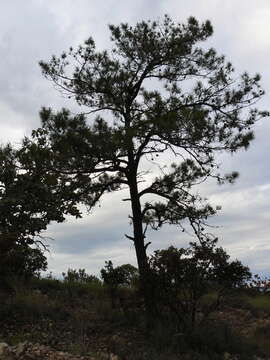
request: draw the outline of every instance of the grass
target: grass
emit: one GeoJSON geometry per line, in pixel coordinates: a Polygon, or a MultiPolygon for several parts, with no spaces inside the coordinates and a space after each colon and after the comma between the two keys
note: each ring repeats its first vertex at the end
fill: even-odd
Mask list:
{"type": "Polygon", "coordinates": [[[246,300],[248,305],[253,309],[259,311],[267,312],[270,313],[270,295],[265,295],[261,294],[263,295],[259,295],[252,297],[248,297],[246,300]]]}

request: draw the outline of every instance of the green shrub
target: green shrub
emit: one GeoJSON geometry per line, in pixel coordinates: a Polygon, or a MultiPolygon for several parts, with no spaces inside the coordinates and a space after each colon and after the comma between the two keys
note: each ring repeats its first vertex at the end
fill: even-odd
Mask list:
{"type": "Polygon", "coordinates": [[[136,284],[139,275],[138,271],[139,270],[130,264],[124,264],[115,268],[114,269],[113,264],[110,260],[105,262],[105,265],[103,269],[101,269],[101,276],[105,284],[115,289],[122,285],[123,286],[129,287],[135,284],[136,284]]]}
{"type": "Polygon", "coordinates": [[[64,277],[64,282],[78,283],[85,284],[92,284],[101,285],[101,281],[97,276],[93,275],[88,275],[85,270],[86,269],[77,269],[79,270],[73,269],[68,269],[67,273],[62,273],[63,279],[64,277]]]}
{"type": "Polygon", "coordinates": [[[199,324],[206,319],[211,312],[217,309],[225,294],[238,287],[242,286],[251,276],[249,269],[236,260],[229,263],[229,255],[221,248],[216,248],[216,240],[213,241],[204,241],[199,244],[191,243],[189,249],[170,247],[165,250],[157,250],[149,261],[150,269],[152,278],[153,298],[153,305],[157,306],[159,318],[171,312],[175,317],[178,330],[191,332],[199,324]]]}

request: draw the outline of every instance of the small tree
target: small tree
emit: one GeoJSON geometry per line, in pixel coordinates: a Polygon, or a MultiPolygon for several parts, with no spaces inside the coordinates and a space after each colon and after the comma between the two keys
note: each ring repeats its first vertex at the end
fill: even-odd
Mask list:
{"type": "Polygon", "coordinates": [[[106,285],[110,288],[110,294],[113,308],[115,307],[116,297],[117,291],[120,286],[125,286],[129,287],[137,280],[135,280],[138,275],[138,270],[133,266],[129,264],[125,264],[114,268],[111,260],[105,262],[105,267],[101,269],[101,277],[106,285]]]}
{"type": "Polygon", "coordinates": [[[221,175],[215,157],[220,151],[233,153],[242,148],[246,149],[253,138],[251,127],[259,118],[267,116],[267,112],[258,111],[254,106],[264,93],[259,84],[260,76],[251,77],[246,73],[235,78],[233,66],[225,61],[224,56],[218,56],[214,49],[205,50],[198,45],[212,35],[213,30],[209,20],[201,24],[192,16],[184,25],[174,23],[167,15],[162,22],[140,22],[133,27],[125,24],[116,27],[110,24],[112,51],[96,51],[94,40],[90,38],[76,50],[72,48],[59,57],[53,56],[49,63],[41,62],[43,74],[55,84],[62,93],[75,100],[84,109],[85,114],[73,115],[65,109],[57,113],[45,108],[40,112],[42,127],[34,131],[31,138],[25,140],[19,155],[28,173],[37,169],[54,183],[63,200],[60,209],[78,215],[74,207],[79,203],[84,203],[91,210],[105,193],[128,188],[131,206],[133,234],[126,236],[134,242],[146,307],[150,312],[153,306],[152,290],[148,280],[149,269],[146,251],[149,243],[145,241],[147,228],[159,229],[165,222],[183,227],[183,221],[188,220],[192,224],[198,220],[203,221],[215,213],[214,209],[192,190],[193,186],[213,177],[220,183],[232,182],[238,174],[221,175]],[[150,173],[142,164],[142,159],[155,160],[161,155],[166,156],[166,164],[170,164],[157,177],[155,170],[146,184],[144,175],[150,173]],[[89,125],[87,115],[100,113],[89,125]]]}
{"type": "Polygon", "coordinates": [[[150,266],[156,291],[154,296],[158,304],[158,320],[168,313],[178,320],[177,324],[183,329],[187,331],[193,331],[198,321],[197,316],[199,310],[202,315],[199,322],[202,323],[212,311],[216,310],[219,305],[222,298],[228,290],[245,285],[247,281],[251,279],[251,274],[248,267],[244,266],[237,260],[229,262],[229,255],[221,248],[216,247],[216,240],[212,241],[208,240],[201,243],[202,244],[191,243],[189,248],[186,249],[182,248],[178,249],[172,246],[165,250],[157,250],[150,259],[150,266]],[[217,296],[203,307],[203,297],[214,290],[217,296]]]}
{"type": "MultiPolygon", "coordinates": [[[[64,219],[64,214],[75,213],[71,205],[69,211],[65,205],[65,210],[62,205],[63,201],[63,193],[60,200],[59,195],[60,192],[55,178],[49,174],[41,173],[38,164],[29,171],[24,170],[27,166],[24,156],[20,157],[20,151],[14,149],[9,145],[0,147],[0,286],[6,286],[9,277],[20,276],[27,278],[35,273],[46,269],[47,263],[44,253],[48,248],[44,243],[44,239],[41,235],[42,231],[46,229],[48,224],[52,221],[62,222],[64,219]]],[[[43,161],[40,157],[39,161],[43,161]]]]}
{"type": "Polygon", "coordinates": [[[101,276],[105,284],[111,285],[112,286],[116,288],[121,285],[129,287],[136,281],[136,277],[138,276],[138,272],[137,268],[136,268],[130,264],[124,264],[115,268],[114,269],[113,264],[110,260],[105,262],[105,266],[101,271],[101,276]]]}
{"type": "Polygon", "coordinates": [[[136,285],[138,282],[139,273],[137,268],[130,264],[124,264],[118,267],[123,274],[124,276],[124,282],[121,284],[127,287],[136,287],[136,285]]]}

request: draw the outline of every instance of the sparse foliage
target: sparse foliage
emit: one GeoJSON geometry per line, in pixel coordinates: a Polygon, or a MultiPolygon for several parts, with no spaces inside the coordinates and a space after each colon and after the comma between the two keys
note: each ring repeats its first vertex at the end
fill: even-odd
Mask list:
{"type": "Polygon", "coordinates": [[[263,277],[257,274],[255,274],[247,285],[248,288],[257,292],[267,294],[265,293],[270,293],[270,278],[268,277],[263,277]]]}

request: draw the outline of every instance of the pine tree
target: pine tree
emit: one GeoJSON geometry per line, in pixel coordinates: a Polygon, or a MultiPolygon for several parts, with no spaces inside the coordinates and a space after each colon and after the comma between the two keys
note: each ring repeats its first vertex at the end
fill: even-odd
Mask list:
{"type": "Polygon", "coordinates": [[[216,211],[191,189],[194,185],[214,177],[219,183],[232,182],[238,173],[226,175],[220,174],[215,159],[217,154],[222,151],[233,153],[242,148],[246,149],[253,138],[252,124],[269,113],[257,110],[255,104],[264,93],[259,84],[260,76],[251,77],[246,73],[235,77],[233,66],[211,48],[206,50],[198,45],[212,35],[213,30],[209,20],[201,24],[193,17],[189,18],[186,24],[176,24],[166,15],[162,21],[139,22],[133,27],[127,24],[109,26],[113,46],[110,51],[96,51],[94,40],[90,38],[76,50],[71,48],[59,57],[53,56],[50,62],[40,62],[43,73],[62,93],[75,100],[83,109],[82,113],[74,116],[66,108],[59,112],[46,108],[41,109],[42,128],[34,131],[32,137],[25,140],[21,152],[29,170],[38,168],[55,182],[63,196],[63,208],[77,215],[76,205],[83,202],[90,210],[97,204],[104,193],[115,191],[129,187],[133,235],[127,235],[134,243],[147,309],[151,308],[151,290],[147,283],[148,270],[146,232],[147,227],[158,229],[165,223],[180,225],[187,219],[193,225],[202,222],[216,211]],[[156,177],[153,173],[152,183],[144,186],[145,173],[142,164],[144,158],[159,160],[161,153],[171,164],[156,177]],[[144,201],[150,194],[152,201],[144,201]]]}

